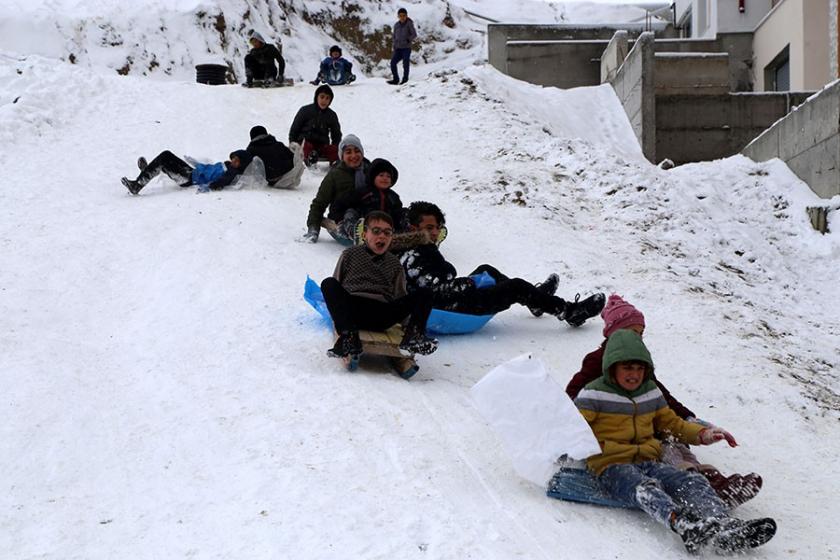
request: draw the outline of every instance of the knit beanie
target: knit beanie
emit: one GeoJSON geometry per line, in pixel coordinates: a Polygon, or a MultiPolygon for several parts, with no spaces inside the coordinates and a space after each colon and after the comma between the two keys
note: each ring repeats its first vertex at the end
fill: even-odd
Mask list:
{"type": "Polygon", "coordinates": [[[268,135],[267,130],[264,126],[258,125],[251,128],[250,133],[250,139],[252,140],[259,136],[268,135]]]}
{"type": "Polygon", "coordinates": [[[360,140],[356,135],[352,134],[346,134],[342,139],[339,144],[339,156],[343,153],[345,148],[349,146],[353,146],[359,149],[364,157],[364,150],[362,144],[360,140]]]}
{"type": "Polygon", "coordinates": [[[603,334],[607,339],[614,331],[634,325],[640,325],[645,326],[644,315],[632,305],[623,300],[618,294],[611,294],[601,314],[605,324],[603,330],[603,334]]]}
{"type": "Polygon", "coordinates": [[[249,39],[255,39],[259,41],[264,44],[266,44],[265,40],[261,34],[254,30],[252,30],[249,34],[249,39]]]}

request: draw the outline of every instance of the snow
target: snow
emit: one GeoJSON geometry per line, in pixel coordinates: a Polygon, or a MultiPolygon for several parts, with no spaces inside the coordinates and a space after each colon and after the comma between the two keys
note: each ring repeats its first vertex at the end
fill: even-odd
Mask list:
{"type": "MultiPolygon", "coordinates": [[[[259,91],[192,84],[191,63],[207,36],[178,46],[185,58],[168,74],[117,76],[109,48],[69,65],[63,45],[40,51],[13,42],[26,32],[50,45],[55,27],[22,23],[34,11],[77,22],[95,13],[124,34],[139,32],[115,2],[16,2],[0,36],[0,385],[3,389],[0,446],[0,558],[557,558],[686,558],[676,537],[636,512],[606,510],[547,499],[542,489],[518,477],[503,446],[471,402],[468,390],[492,368],[524,353],[540,358],[562,386],[601,340],[600,319],[574,329],[519,308],[500,314],[477,334],[442,338],[438,352],[420,360],[421,371],[408,383],[382,369],[349,374],[325,354],[332,336],[301,296],[307,272],[317,279],[331,273],[341,248],[328,239],[311,246],[295,242],[323,173],[306,173],[298,190],[243,189],[197,195],[161,177],[132,198],[118,180],[136,173],[135,159],[165,150],[215,161],[247,143],[249,127],[261,123],[282,139],[299,105],[312,101],[310,86],[259,91]]],[[[442,250],[463,274],[484,261],[535,282],[557,271],[561,296],[617,291],[646,313],[646,337],[660,377],[683,404],[732,432],[742,445],[702,447],[700,457],[729,473],[756,471],[765,478],[761,495],[737,511],[743,517],[773,516],[781,527],[777,537],[752,556],[759,558],[836,558],[835,519],[840,511],[833,466],[840,448],[838,380],[840,313],[837,234],[820,235],[809,226],[804,208],[821,201],[778,160],[760,164],[738,157],[663,170],[642,161],[623,113],[607,87],[560,91],[517,82],[483,65],[480,37],[467,50],[442,53],[474,25],[464,18],[405,87],[391,88],[374,73],[337,93],[334,105],[345,132],[360,135],[368,157],[387,157],[401,170],[397,189],[405,202],[427,198],[443,205],[450,234],[442,250]]],[[[148,22],[192,6],[191,2],[147,2],[136,8],[148,22]]],[[[285,50],[302,75],[318,48],[289,41],[285,50]]],[[[437,14],[441,6],[426,2],[408,5],[411,12],[437,14]]],[[[186,38],[189,22],[173,17],[173,33],[186,38]]],[[[316,27],[298,28],[300,37],[318,38],[316,27]]],[[[392,20],[392,6],[385,6],[381,21],[392,20]]],[[[836,211],[828,227],[840,232],[836,211]]]]}

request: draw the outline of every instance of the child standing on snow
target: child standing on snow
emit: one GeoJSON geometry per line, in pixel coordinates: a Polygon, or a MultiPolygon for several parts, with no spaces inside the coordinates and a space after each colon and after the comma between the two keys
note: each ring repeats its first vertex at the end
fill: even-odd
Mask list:
{"type": "Polygon", "coordinates": [[[398,11],[398,20],[393,27],[393,54],[390,63],[392,74],[392,80],[386,82],[393,85],[405,84],[408,80],[410,64],[410,59],[412,43],[417,37],[417,33],[413,21],[408,17],[406,8],[400,8],[398,11]],[[398,74],[397,65],[402,60],[403,72],[404,73],[401,81],[398,74]]]}
{"type": "Polygon", "coordinates": [[[726,506],[701,474],[691,471],[685,471],[659,461],[662,444],[655,434],[667,432],[684,443],[709,445],[725,438],[731,447],[738,445],[732,436],[721,429],[683,421],[669,407],[653,379],[653,362],[640,336],[631,330],[621,329],[611,334],[606,344],[602,365],[602,377],[586,385],[575,400],[575,404],[590,426],[603,451],[587,459],[587,467],[596,475],[603,490],[612,498],[638,508],[679,535],[688,551],[694,553],[710,545],[720,552],[733,552],[761,546],[772,538],[776,530],[775,520],[767,518],[745,521],[728,516],[726,506]]]}
{"type": "MultiPolygon", "coordinates": [[[[753,472],[743,475],[735,474],[725,478],[714,466],[700,463],[688,447],[670,439],[663,442],[663,452],[660,461],[684,469],[696,470],[705,476],[714,490],[730,509],[742,504],[757,495],[762,485],[762,478],[753,472]]],[[[612,333],[620,329],[629,329],[642,336],[645,329],[645,319],[643,313],[616,294],[611,294],[601,314],[604,321],[603,333],[605,338],[600,347],[584,357],[580,371],[574,375],[566,387],[566,391],[570,398],[575,399],[584,386],[602,376],[602,361],[607,340],[612,333]]],[[[661,391],[666,402],[676,415],[685,420],[710,425],[697,419],[695,414],[676,399],[652,373],[651,379],[661,391]]]]}

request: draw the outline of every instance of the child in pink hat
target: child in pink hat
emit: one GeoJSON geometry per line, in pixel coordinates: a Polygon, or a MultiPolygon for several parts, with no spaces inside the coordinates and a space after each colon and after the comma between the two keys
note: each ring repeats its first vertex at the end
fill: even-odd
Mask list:
{"type": "MultiPolygon", "coordinates": [[[[616,331],[622,329],[631,330],[642,336],[646,326],[644,314],[617,294],[611,294],[601,313],[604,323],[603,332],[605,339],[599,348],[584,357],[580,371],[573,376],[566,388],[567,394],[574,400],[586,384],[602,376],[602,362],[607,338],[616,331]]],[[[759,492],[762,484],[762,478],[754,473],[743,475],[735,474],[725,478],[714,466],[700,463],[688,447],[678,442],[663,445],[661,461],[681,468],[697,470],[707,478],[711,485],[726,504],[733,508],[749,500],[759,492]]],[[[676,399],[654,375],[654,381],[661,391],[669,407],[682,419],[707,424],[697,419],[695,414],[676,399]]]]}

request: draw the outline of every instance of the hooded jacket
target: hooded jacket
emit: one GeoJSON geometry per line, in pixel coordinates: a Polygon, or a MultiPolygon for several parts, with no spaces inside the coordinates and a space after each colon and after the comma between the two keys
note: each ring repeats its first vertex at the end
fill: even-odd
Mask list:
{"type": "MultiPolygon", "coordinates": [[[[585,356],[582,362],[580,371],[575,374],[569,382],[566,388],[566,392],[571,399],[575,399],[583,388],[589,383],[597,379],[602,376],[602,362],[607,339],[604,340],[600,347],[585,356]]],[[[685,420],[691,417],[696,417],[695,413],[689,409],[674,397],[653,373],[652,378],[662,393],[669,407],[681,418],[685,420]]]]}
{"type": "Polygon", "coordinates": [[[403,231],[404,209],[400,198],[393,188],[398,179],[398,170],[386,159],[376,158],[370,165],[366,172],[365,187],[361,189],[356,189],[347,192],[338,198],[331,204],[328,217],[337,222],[342,220],[345,213],[348,209],[355,209],[362,218],[372,211],[378,210],[388,213],[391,217],[397,232],[403,231]],[[387,172],[391,175],[392,181],[391,187],[383,190],[377,188],[374,184],[375,176],[382,172],[387,172]]]}
{"type": "Polygon", "coordinates": [[[275,45],[268,44],[262,36],[258,32],[253,32],[250,38],[256,39],[263,44],[259,47],[252,48],[249,52],[251,59],[263,69],[266,76],[283,78],[285,70],[285,61],[280,52],[275,45]],[[277,66],[273,63],[277,61],[277,66]]]}
{"type": "Polygon", "coordinates": [[[254,137],[247,147],[247,152],[253,157],[258,157],[263,161],[265,168],[266,179],[269,184],[273,184],[294,167],[294,155],[290,149],[272,135],[268,134],[263,134],[254,137]]]}
{"type": "Polygon", "coordinates": [[[613,464],[637,463],[660,460],[661,442],[653,434],[667,432],[684,443],[697,444],[703,426],[681,420],[668,406],[661,392],[652,379],[653,363],[648,350],[637,333],[629,330],[618,330],[610,336],[607,342],[602,363],[602,376],[586,385],[575,400],[575,404],[590,426],[603,451],[586,459],[588,468],[598,475],[613,464]],[[610,368],[615,364],[624,361],[640,361],[647,364],[645,378],[637,389],[629,391],[619,386],[610,372],[610,368]]]}
{"type": "Polygon", "coordinates": [[[300,108],[295,117],[289,131],[289,141],[302,144],[305,139],[316,145],[338,145],[342,137],[340,124],[336,113],[328,107],[322,110],[317,103],[317,98],[320,93],[328,93],[332,101],[334,97],[332,89],[327,85],[321,85],[315,91],[312,104],[306,105],[300,108]]]}

